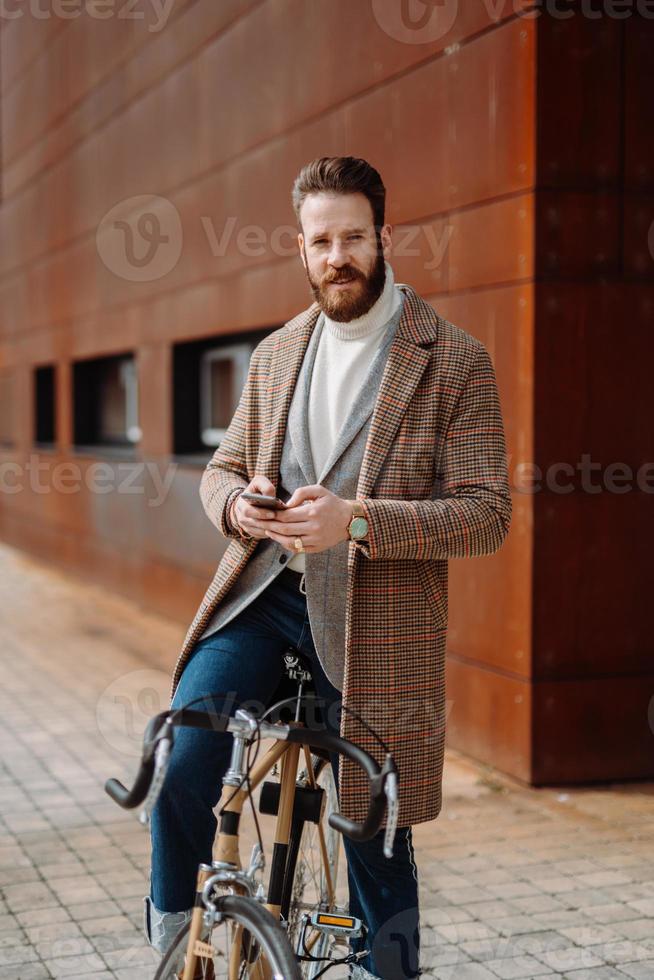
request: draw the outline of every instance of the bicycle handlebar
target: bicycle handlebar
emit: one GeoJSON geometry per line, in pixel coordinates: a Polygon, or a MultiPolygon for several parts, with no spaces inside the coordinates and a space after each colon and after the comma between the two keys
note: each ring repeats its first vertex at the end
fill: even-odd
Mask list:
{"type": "MultiPolygon", "coordinates": [[[[146,798],[155,774],[155,755],[158,743],[166,739],[171,749],[174,740],[173,726],[191,727],[249,737],[258,732],[263,739],[269,737],[344,755],[360,767],[368,777],[370,792],[367,815],[362,824],[351,820],[338,813],[329,814],[329,823],[337,831],[358,842],[370,840],[379,830],[384,814],[387,793],[386,782],[390,780],[391,794],[397,782],[397,771],[392,755],[387,755],[382,768],[369,753],[355,744],[333,733],[264,722],[260,722],[242,712],[240,718],[182,708],[174,711],[162,712],[151,719],[144,732],[143,751],[140,767],[131,789],[127,789],[119,780],[112,778],[105,783],[105,792],[124,809],[137,808],[146,798]]],[[[389,802],[394,798],[389,793],[389,802]]]]}
{"type": "Polygon", "coordinates": [[[172,731],[164,731],[171,728],[168,723],[169,713],[165,712],[151,718],[146,727],[143,738],[143,750],[140,767],[130,791],[118,779],[112,778],[108,779],[105,784],[105,790],[110,797],[124,809],[132,809],[137,807],[145,800],[153,778],[155,766],[155,753],[157,742],[163,738],[169,738],[172,743],[172,731]]]}
{"type": "Polygon", "coordinates": [[[343,755],[360,766],[368,777],[370,790],[368,812],[362,824],[350,820],[339,813],[331,813],[327,821],[333,828],[356,842],[362,842],[371,839],[380,828],[386,804],[386,798],[384,785],[387,774],[392,771],[396,772],[395,763],[389,754],[382,769],[373,757],[354,743],[328,732],[318,732],[300,728],[292,728],[287,737],[288,741],[323,749],[343,755]]]}

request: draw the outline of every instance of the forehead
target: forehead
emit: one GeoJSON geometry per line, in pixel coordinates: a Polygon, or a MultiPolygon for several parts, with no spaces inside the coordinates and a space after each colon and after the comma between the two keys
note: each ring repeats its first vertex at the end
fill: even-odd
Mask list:
{"type": "Polygon", "coordinates": [[[363,193],[337,194],[322,192],[308,195],[302,205],[300,215],[302,227],[306,238],[321,232],[336,234],[354,228],[370,228],[373,224],[372,206],[363,193]]]}

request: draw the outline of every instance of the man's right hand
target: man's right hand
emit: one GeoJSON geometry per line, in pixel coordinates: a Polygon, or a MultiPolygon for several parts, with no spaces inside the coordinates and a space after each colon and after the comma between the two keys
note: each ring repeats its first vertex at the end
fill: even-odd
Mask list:
{"type": "MultiPolygon", "coordinates": [[[[232,503],[231,512],[232,523],[237,524],[245,534],[257,539],[262,539],[266,537],[266,523],[276,517],[276,511],[254,506],[243,499],[240,493],[232,503]]],[[[262,476],[255,476],[243,491],[258,493],[270,496],[276,496],[276,488],[268,479],[262,476]]]]}

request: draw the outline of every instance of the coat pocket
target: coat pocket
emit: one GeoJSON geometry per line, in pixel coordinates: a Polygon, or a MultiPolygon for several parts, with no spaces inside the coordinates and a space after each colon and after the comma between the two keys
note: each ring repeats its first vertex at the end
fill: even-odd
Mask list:
{"type": "Polygon", "coordinates": [[[447,571],[445,571],[445,578],[443,579],[439,570],[440,563],[436,565],[430,562],[418,561],[416,564],[419,572],[419,576],[426,597],[434,613],[436,625],[440,627],[446,627],[448,618],[447,581],[447,571]]]}

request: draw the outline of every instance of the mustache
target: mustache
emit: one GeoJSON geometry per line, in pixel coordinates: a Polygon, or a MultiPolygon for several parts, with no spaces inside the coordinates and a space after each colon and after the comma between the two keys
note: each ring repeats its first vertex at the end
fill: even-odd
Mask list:
{"type": "Polygon", "coordinates": [[[323,278],[323,283],[330,283],[334,282],[336,283],[358,278],[363,278],[362,274],[356,270],[352,269],[346,271],[342,270],[336,275],[323,278]]]}

